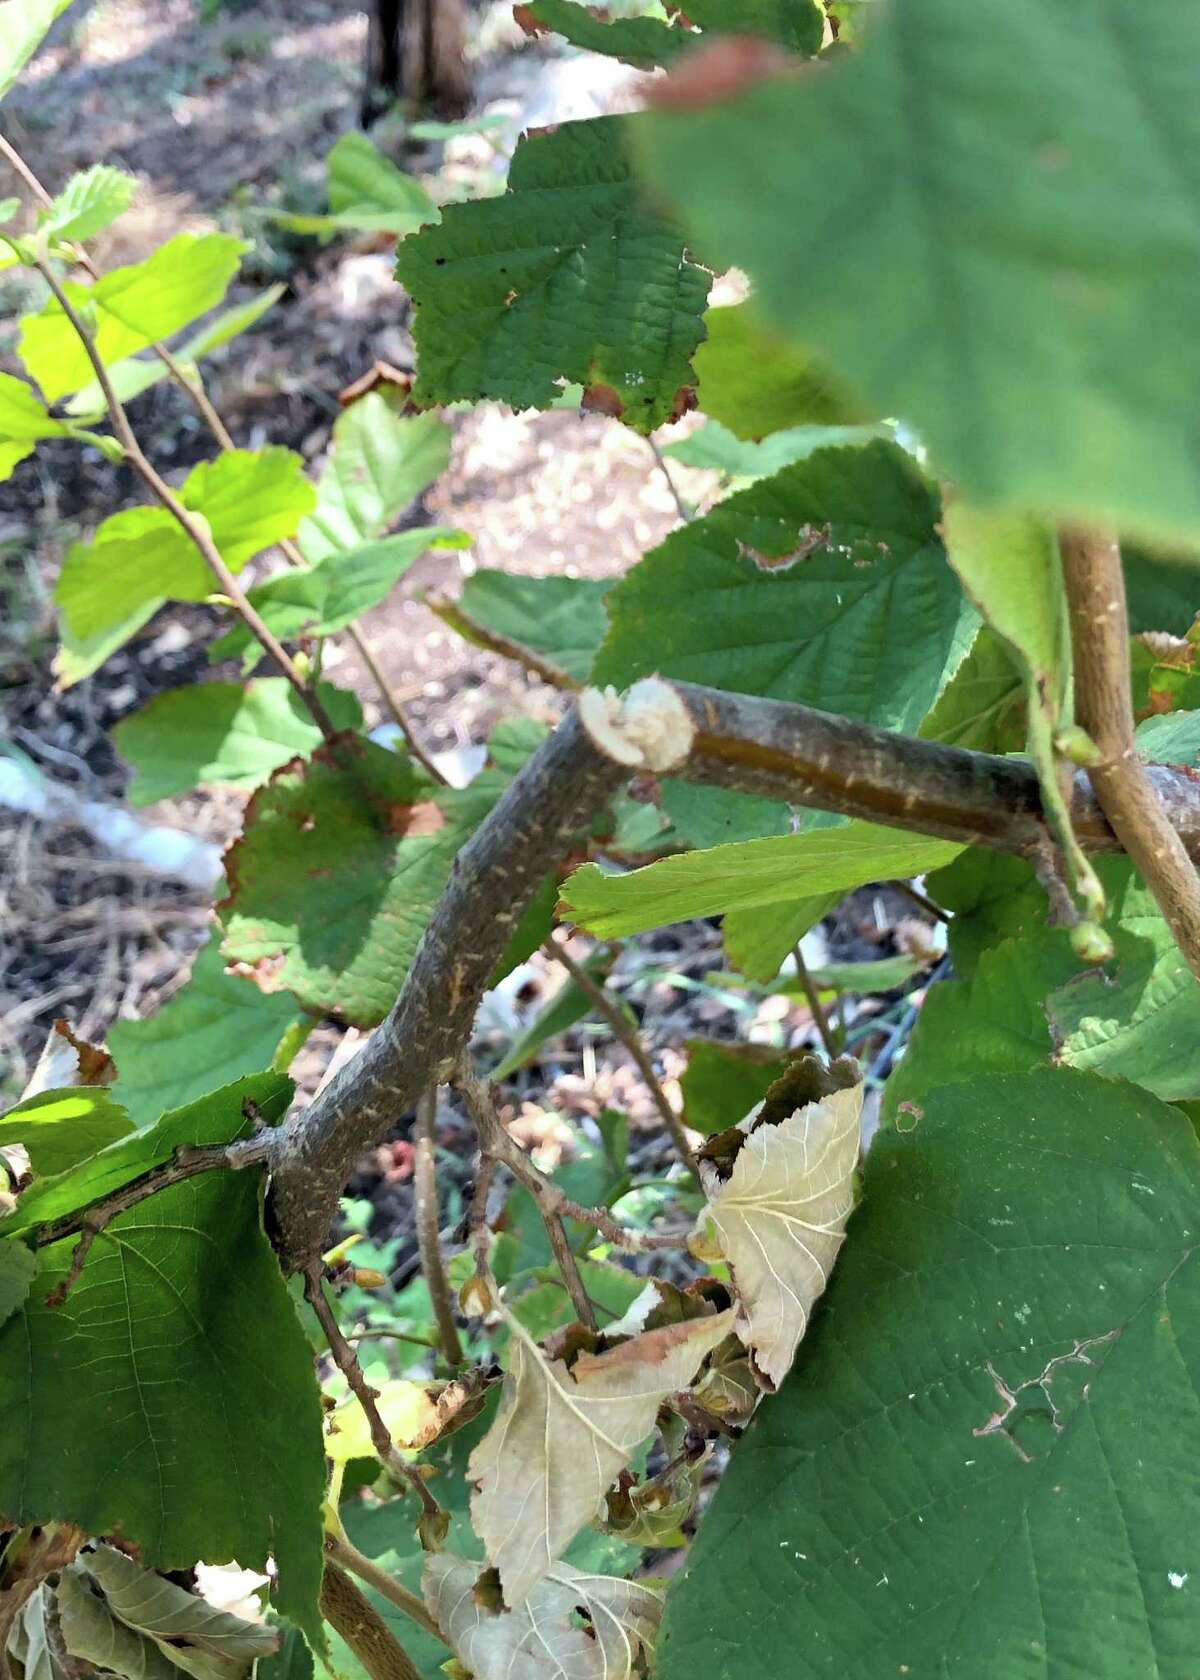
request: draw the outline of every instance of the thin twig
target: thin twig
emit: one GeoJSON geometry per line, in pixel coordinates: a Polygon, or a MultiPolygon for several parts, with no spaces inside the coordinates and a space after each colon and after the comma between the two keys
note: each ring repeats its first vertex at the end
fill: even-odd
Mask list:
{"type": "Polygon", "coordinates": [[[892,883],[896,889],[912,901],[935,920],[947,925],[951,920],[950,914],[930,897],[915,886],[912,882],[896,878],[892,883]]]}
{"type": "Polygon", "coordinates": [[[326,1540],[326,1555],[355,1575],[434,1637],[442,1641],[441,1631],[421,1599],[355,1547],[344,1534],[331,1534],[326,1540]]]}
{"type": "Polygon", "coordinates": [[[1078,722],[1096,744],[1101,760],[1088,771],[1103,811],[1151,891],[1191,971],[1200,979],[1200,877],[1162,806],[1135,748],[1129,658],[1129,628],[1120,550],[1115,537],[1106,532],[1069,528],[1059,536],[1072,631],[1078,722]]]}
{"type": "Polygon", "coordinates": [[[246,596],[218,550],[206,522],[197,520],[183,504],[146,457],[132,428],[92,336],[47,260],[38,256],[35,263],[81,343],[97,377],[115,433],[131,466],[193,543],[246,626],[273,657],[328,741],[337,734],[324,706],[246,596]]]}
{"type": "Polygon", "coordinates": [[[506,1166],[533,1197],[544,1219],[547,1212],[594,1228],[604,1240],[625,1251],[635,1253],[687,1247],[687,1233],[666,1234],[644,1233],[620,1225],[604,1208],[583,1206],[564,1194],[560,1187],[544,1176],[506,1130],[498,1117],[490,1085],[477,1075],[464,1056],[455,1070],[451,1082],[460,1090],[478,1134],[483,1155],[506,1166]]]}
{"type": "Polygon", "coordinates": [[[696,1177],[696,1162],[684,1125],[663,1090],[636,1027],[631,1024],[612,995],[579,963],[568,953],[564,945],[551,938],[544,947],[550,956],[563,964],[571,978],[605,1020],[632,1058],[675,1146],[689,1172],[696,1177]]]}
{"type": "Polygon", "coordinates": [[[491,1230],[487,1218],[487,1204],[497,1167],[495,1156],[483,1153],[481,1149],[468,1221],[468,1245],[474,1257],[474,1276],[487,1280],[490,1273],[491,1230]]]}
{"type": "Polygon", "coordinates": [[[364,633],[358,624],[352,622],[347,628],[347,633],[376,684],[387,711],[404,736],[411,756],[423,767],[432,779],[442,786],[448,786],[448,780],[422,746],[400,701],[375,658],[364,633]]]}
{"type": "Polygon", "coordinates": [[[452,1299],[441,1250],[436,1168],[435,1128],[437,1105],[437,1087],[431,1085],[418,1101],[414,1131],[413,1177],[416,1233],[421,1267],[431,1298],[442,1354],[448,1364],[455,1368],[463,1362],[463,1353],[453,1312],[452,1299]]]}
{"type": "Polygon", "coordinates": [[[555,1261],[558,1266],[578,1320],[589,1329],[596,1330],[598,1325],[593,1305],[585,1289],[576,1258],[569,1241],[562,1216],[556,1212],[541,1208],[541,1214],[555,1261]]]}
{"type": "Polygon", "coordinates": [[[578,692],[582,685],[567,672],[531,648],[477,621],[464,611],[460,603],[430,592],[424,596],[425,603],[443,622],[473,644],[518,664],[551,686],[567,692],[578,692]]]}
{"type": "Polygon", "coordinates": [[[267,1158],[269,1133],[265,1133],[228,1145],[178,1146],[171,1159],[139,1175],[115,1191],[38,1228],[34,1238],[35,1246],[42,1247],[79,1233],[88,1238],[88,1245],[117,1216],[162,1190],[201,1174],[217,1170],[238,1170],[264,1163],[267,1158]]]}
{"type": "Polygon", "coordinates": [[[427,1515],[440,1519],[444,1513],[417,1469],[400,1455],[376,1404],[377,1392],[369,1385],[354,1349],[346,1339],[325,1296],[320,1266],[316,1264],[305,1273],[304,1286],[305,1295],[326,1336],[331,1356],[359,1403],[367,1420],[373,1446],[382,1464],[397,1479],[407,1482],[417,1494],[427,1515]]]}
{"type": "Polygon", "coordinates": [[[690,509],[683,499],[669,469],[664,455],[654,438],[648,436],[646,441],[654,457],[657,466],[668,487],[682,523],[690,523],[694,517],[694,511],[690,509]]]}
{"type": "Polygon", "coordinates": [[[327,1557],[321,1586],[320,1607],[323,1616],[352,1650],[370,1680],[422,1680],[421,1672],[382,1617],[359,1590],[344,1569],[331,1557],[327,1557]]]}
{"type": "Polygon", "coordinates": [[[370,1328],[346,1334],[346,1340],[350,1343],[371,1340],[395,1340],[435,1351],[439,1349],[438,1341],[387,1328],[370,1328]]]}
{"type": "Polygon", "coordinates": [[[801,947],[798,942],[792,949],[798,977],[820,1038],[827,1054],[832,1061],[841,1051],[802,953],[801,947]]]}

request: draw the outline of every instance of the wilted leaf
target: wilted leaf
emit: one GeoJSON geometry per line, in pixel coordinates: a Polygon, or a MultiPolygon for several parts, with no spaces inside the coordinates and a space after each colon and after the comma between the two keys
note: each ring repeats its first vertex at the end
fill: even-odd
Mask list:
{"type": "Polygon", "coordinates": [[[79,1555],[78,1568],[85,1570],[101,1588],[109,1611],[128,1627],[145,1636],[169,1662],[197,1680],[236,1680],[248,1673],[251,1662],[278,1649],[279,1633],[269,1627],[214,1608],[203,1599],[137,1563],[110,1545],[100,1544],[85,1548],[79,1555]]]}
{"type": "Polygon", "coordinates": [[[14,1620],[8,1637],[6,1650],[11,1662],[16,1663],[25,1680],[67,1680],[66,1672],[52,1646],[47,1621],[54,1613],[54,1588],[44,1581],[29,1597],[14,1620]]]}
{"type": "Polygon", "coordinates": [[[78,1564],[70,1566],[62,1572],[53,1599],[63,1645],[67,1653],[101,1674],[115,1674],[123,1680],[179,1680],[175,1666],[154,1642],[135,1631],[118,1618],[78,1564]]]}
{"type": "Polygon", "coordinates": [[[123,1102],[107,1090],[78,1086],[67,1089],[45,1090],[23,1101],[0,1118],[0,1146],[19,1142],[26,1149],[32,1169],[43,1178],[58,1174],[91,1156],[134,1129],[123,1102]]]}
{"type": "MultiPolygon", "coordinates": [[[[394,1380],[382,1384],[377,1391],[376,1408],[394,1444],[403,1449],[416,1449],[436,1438],[440,1428],[440,1414],[435,1393],[429,1385],[403,1380],[394,1380]]],[[[326,1454],[332,1462],[344,1464],[356,1458],[373,1457],[376,1451],[367,1418],[357,1398],[351,1396],[331,1414],[325,1433],[326,1454]]]]}
{"type": "MultiPolygon", "coordinates": [[[[248,246],[240,239],[220,233],[199,234],[181,233],[163,245],[142,263],[112,270],[90,286],[64,279],[62,287],[73,307],[91,321],[96,350],[106,364],[124,359],[156,341],[167,339],[220,301],[248,246]]],[[[51,402],[81,389],[93,379],[92,363],[56,299],[50,297],[38,313],[24,317],[18,350],[25,367],[51,402]]]]}
{"type": "Polygon", "coordinates": [[[504,195],[445,207],[441,223],[405,240],[398,250],[397,275],[414,300],[418,374],[413,399],[424,405],[491,398],[519,408],[547,408],[560,396],[562,380],[603,389],[606,405],[637,430],[649,432],[673,416],[681,392],[695,383],[690,357],[703,335],[701,320],[711,277],[686,259],[678,231],[648,207],[631,174],[625,147],[626,117],[604,117],[527,135],[518,142],[504,195]]]}
{"type": "MultiPolygon", "coordinates": [[[[133,805],[146,805],[204,785],[257,787],[285,762],[316,749],[324,737],[286,679],[271,677],[243,683],[197,683],[158,694],[144,708],[119,722],[113,732],[114,745],[136,772],[127,794],[133,805]]],[[[352,692],[324,683],[318,685],[319,696],[337,730],[354,730],[362,726],[362,710],[352,692]]]]}
{"type": "Polygon", "coordinates": [[[647,1333],[597,1355],[581,1354],[570,1369],[562,1360],[547,1358],[511,1314],[506,1376],[496,1422],[472,1454],[467,1473],[476,1486],[471,1505],[473,1524],[500,1574],[506,1602],[517,1607],[546,1576],[576,1533],[593,1517],[608,1487],[652,1428],[660,1402],[689,1383],[703,1359],[730,1330],[734,1314],[730,1311],[647,1333]]]}
{"type": "Polygon", "coordinates": [[[715,1229],[721,1251],[730,1266],[739,1303],[736,1331],[752,1350],[755,1369],[768,1390],[775,1390],[786,1376],[809,1321],[811,1308],[826,1287],[854,1205],[853,1174],[858,1159],[863,1086],[859,1084],[803,1108],[778,1125],[758,1125],[739,1152],[728,1180],[722,1183],[706,1162],[701,1168],[711,1200],[699,1223],[715,1229]]]}
{"type": "Polygon", "coordinates": [[[426,1603],[465,1668],[478,1680],[628,1680],[640,1651],[651,1649],[662,1613],[664,1592],[644,1583],[587,1573],[557,1562],[518,1608],[506,1610],[487,1603],[487,1593],[475,1591],[480,1565],[446,1552],[428,1558],[422,1584],[426,1603]],[[580,1626],[575,1611],[585,1612],[591,1629],[580,1626]]]}

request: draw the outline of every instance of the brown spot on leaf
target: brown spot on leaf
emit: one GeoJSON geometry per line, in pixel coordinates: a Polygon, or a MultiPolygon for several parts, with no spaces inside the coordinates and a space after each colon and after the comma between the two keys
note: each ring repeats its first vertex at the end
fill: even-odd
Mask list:
{"type": "Polygon", "coordinates": [[[596,413],[619,419],[624,411],[624,402],[614,388],[606,384],[598,383],[587,387],[582,395],[581,407],[584,412],[596,413]]]}
{"type": "Polygon", "coordinates": [[[696,388],[689,386],[681,386],[675,394],[669,419],[669,423],[674,423],[696,409],[698,402],[696,388]]]}
{"type": "Polygon", "coordinates": [[[85,1086],[105,1086],[111,1084],[116,1076],[115,1064],[107,1051],[92,1045],[77,1037],[65,1018],[56,1018],[53,1024],[53,1032],[65,1041],[75,1052],[78,1059],[78,1075],[77,1084],[85,1086]]]}
{"type": "Polygon", "coordinates": [[[549,33],[547,27],[538,21],[533,14],[529,4],[515,4],[512,13],[514,21],[527,37],[535,39],[549,33]]]}
{"type": "Polygon", "coordinates": [[[661,109],[699,109],[718,102],[732,99],[760,83],[786,71],[794,71],[799,62],[773,43],[757,36],[729,36],[712,41],[689,53],[669,75],[644,83],[644,95],[648,106],[661,109]]]}
{"type": "Polygon", "coordinates": [[[279,952],[258,958],[253,963],[238,961],[229,965],[227,972],[241,978],[246,978],[254,982],[262,992],[269,994],[283,989],[283,971],[286,959],[283,953],[279,952]]]}
{"type": "Polygon", "coordinates": [[[425,800],[411,805],[393,804],[383,807],[387,831],[394,835],[409,838],[433,835],[446,826],[446,816],[434,800],[425,800]]]}

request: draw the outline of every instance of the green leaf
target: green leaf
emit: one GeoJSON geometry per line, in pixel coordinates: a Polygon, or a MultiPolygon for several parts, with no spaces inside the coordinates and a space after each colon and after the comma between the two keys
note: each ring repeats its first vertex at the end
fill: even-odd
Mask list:
{"type": "Polygon", "coordinates": [[[1049,1061],[1054,1048],[1047,1016],[1046,995],[1078,978],[1079,965],[1064,931],[1043,929],[1036,934],[1007,939],[981,953],[970,980],[938,983],[929,989],[906,1054],[884,1088],[883,1114],[902,1127],[914,1123],[905,1117],[911,1109],[920,1110],[934,1090],[985,1073],[1025,1072],[1049,1061]]]}
{"type": "Polygon", "coordinates": [[[75,242],[85,241],[109,226],[130,206],[136,186],[134,178],[118,169],[104,164],[94,164],[88,170],[75,174],[39,219],[39,229],[42,234],[57,240],[75,242]]]}
{"type": "Polygon", "coordinates": [[[0,1239],[0,1326],[21,1308],[27,1297],[37,1269],[37,1258],[33,1251],[18,1239],[0,1239]]]}
{"type": "MultiPolygon", "coordinates": [[[[9,1422],[0,1441],[0,1506],[14,1523],[72,1521],[91,1534],[117,1534],[139,1548],[141,1562],[165,1569],[187,1568],[199,1558],[261,1568],[270,1553],[279,1567],[279,1606],[320,1643],[316,1602],[321,1576],[324,1473],[319,1396],[308,1345],[261,1223],[257,1173],[206,1174],[165,1190],[108,1223],[62,1306],[47,1306],[46,1297],[66,1279],[76,1242],[71,1237],[40,1250],[38,1275],[25,1306],[0,1331],[0,1403],[9,1422]]],[[[241,1095],[257,1088],[275,1119],[287,1102],[284,1081],[259,1079],[231,1087],[173,1119],[174,1134],[230,1136],[242,1126],[241,1095]]],[[[162,1124],[107,1151],[128,1161],[165,1130],[162,1124]]]]}
{"type": "Polygon", "coordinates": [[[1001,753],[1023,751],[1026,741],[1025,680],[1002,638],[988,625],[983,625],[968,653],[917,731],[922,738],[977,751],[1001,753]]]}
{"type": "Polygon", "coordinates": [[[1044,930],[1048,913],[1047,898],[1028,862],[1018,856],[972,848],[927,880],[927,889],[936,902],[953,913],[948,930],[948,942],[956,973],[965,980],[973,976],[983,950],[1006,938],[1044,930]]]}
{"type": "Polygon", "coordinates": [[[683,1119],[691,1129],[711,1136],[737,1124],[753,1110],[785,1068],[788,1057],[780,1052],[762,1045],[726,1043],[695,1039],[687,1042],[688,1062],[680,1084],[684,1100],[683,1119]]]}
{"type": "Polygon", "coordinates": [[[942,469],[973,500],[1175,535],[1200,533],[1200,485],[1187,432],[1200,366],[1190,321],[1200,278],[1200,224],[1188,159],[1200,141],[1200,115],[1180,96],[1179,67],[1200,45],[1200,17],[1159,14],[1142,28],[1121,0],[1098,0],[1049,18],[1035,0],[967,9],[953,0],[918,0],[902,7],[877,6],[861,48],[809,77],[780,76],[735,99],[657,115],[636,130],[642,167],[654,188],[685,215],[688,231],[715,266],[744,267],[765,313],[800,345],[817,348],[875,410],[914,423],[942,469]],[[1121,261],[1112,262],[1111,230],[1120,227],[1121,261]]]}
{"type": "MultiPolygon", "coordinates": [[[[470,545],[470,537],[451,529],[417,527],[346,551],[332,553],[310,570],[289,570],[248,591],[249,600],[275,635],[284,642],[302,636],[325,636],[335,634],[386,598],[394,585],[423,553],[435,549],[460,549],[470,545]]],[[[248,664],[255,664],[262,655],[261,647],[244,625],[239,624],[209,647],[209,659],[214,662],[241,654],[248,664]]]]}
{"type": "Polygon", "coordinates": [[[611,627],[596,664],[594,681],[623,685],[652,672],[741,692],[796,701],[897,730],[916,729],[969,649],[978,621],[948,565],[936,529],[940,515],[936,496],[908,454],[879,440],[858,449],[826,449],[721,503],[704,518],[676,531],[614,586],[606,599],[611,627]]]}
{"type": "MultiPolygon", "coordinates": [[[[54,594],[61,613],[62,648],[57,668],[67,686],[94,671],[112,651],[130,638],[169,599],[201,601],[218,585],[199,551],[164,507],[134,507],[112,516],[102,524],[89,544],[75,544],[69,549],[54,594]]],[[[230,451],[193,469],[179,493],[185,507],[204,516],[225,562],[236,574],[257,552],[294,533],[315,499],[298,455],[275,446],[260,452],[230,451]]]]}
{"type": "Polygon", "coordinates": [[[607,413],[621,410],[626,423],[647,434],[674,414],[679,393],[695,384],[690,358],[700,340],[710,275],[685,259],[679,234],[642,201],[625,152],[629,118],[605,117],[527,135],[517,145],[504,196],[445,207],[441,224],[406,240],[398,251],[397,275],[414,300],[418,372],[413,399],[423,405],[493,399],[521,408],[551,406],[565,380],[594,388],[607,413]]]}
{"type": "Polygon", "coordinates": [[[785,1673],[799,1680],[875,1680],[897,1672],[1003,1680],[1022,1674],[1116,1680],[1139,1674],[1185,1678],[1191,1666],[1197,1504],[1193,1469],[1200,1446],[1200,1410],[1192,1349],[1200,1306],[1195,1220],[1200,1174],[1197,1140],[1187,1117],[1140,1091],[1064,1070],[974,1081],[932,1093],[920,1122],[905,1134],[884,1130],[867,1157],[862,1205],[791,1379],[739,1445],[668,1604],[657,1666],[662,1679],[744,1680],[785,1673]],[[1104,1615],[1080,1614],[1102,1585],[1104,1615]]]}
{"type": "Polygon", "coordinates": [[[342,134],[327,156],[327,179],[330,208],[343,225],[394,232],[402,235],[438,218],[438,208],[418,181],[407,175],[381,153],[365,133],[352,130],[342,134]]]}
{"type": "Polygon", "coordinates": [[[0,1146],[19,1142],[26,1148],[33,1171],[43,1177],[54,1176],[85,1160],[133,1130],[125,1104],[106,1089],[83,1087],[44,1091],[20,1103],[0,1118],[0,1146]]]}
{"type": "Polygon", "coordinates": [[[149,1126],[162,1112],[195,1102],[215,1086],[270,1067],[281,1040],[302,1018],[290,993],[267,994],[250,982],[227,974],[215,940],[199,950],[186,984],[151,1018],[116,1022],[108,1034],[108,1044],[119,1074],[113,1091],[138,1128],[149,1126]]]}
{"type": "Polygon", "coordinates": [[[622,875],[606,874],[595,864],[585,864],[569,877],[560,894],[563,914],[599,937],[615,938],[680,921],[770,906],[789,905],[805,894],[843,893],[871,881],[910,877],[947,863],[963,849],[959,844],[854,821],[843,826],[675,855],[622,875]]]}
{"type": "Polygon", "coordinates": [[[848,426],[863,419],[825,373],[765,321],[757,304],[752,301],[733,306],[711,308],[705,316],[706,336],[695,355],[699,407],[713,420],[718,421],[739,439],[755,440],[792,427],[848,426]]]}
{"type": "Polygon", "coordinates": [[[572,683],[585,684],[607,627],[604,603],[612,582],[559,576],[530,577],[484,568],[467,579],[458,602],[431,602],[439,617],[466,640],[487,647],[495,646],[494,637],[531,651],[537,659],[563,673],[572,683]]]}
{"type": "Polygon", "coordinates": [[[1038,774],[1047,820],[1068,865],[1071,882],[1084,915],[1098,922],[1104,915],[1104,897],[1098,878],[1075,835],[1054,743],[1057,730],[1070,723],[1071,642],[1061,564],[1054,529],[1043,519],[984,511],[955,499],[946,508],[943,525],[950,561],[986,619],[1009,647],[1025,676],[1029,751],[1038,774]]]}
{"type": "Polygon", "coordinates": [[[765,983],[774,979],[784,961],[807,932],[837,905],[843,895],[840,890],[754,908],[737,910],[726,915],[723,925],[723,939],[726,955],[731,965],[748,978],[765,983]]]}
{"type": "Polygon", "coordinates": [[[699,470],[714,470],[739,479],[755,479],[770,476],[823,448],[854,445],[885,434],[880,427],[804,425],[777,432],[759,442],[742,441],[718,421],[710,419],[687,436],[662,448],[664,456],[699,470]]]}
{"type": "Polygon", "coordinates": [[[611,18],[574,0],[535,0],[519,9],[524,27],[537,26],[534,32],[553,31],[585,50],[613,56],[644,70],[669,65],[700,38],[695,31],[762,36],[802,54],[816,54],[821,45],[823,21],[820,9],[809,0],[695,0],[688,6],[686,22],[678,12],[664,21],[654,17],[611,18]]]}
{"type": "Polygon", "coordinates": [[[293,1091],[290,1082],[276,1074],[262,1074],[230,1084],[181,1109],[164,1114],[155,1125],[120,1138],[72,1167],[37,1182],[21,1194],[15,1211],[0,1221],[0,1235],[19,1235],[55,1220],[65,1218],[110,1195],[169,1159],[178,1146],[227,1143],[248,1126],[242,1107],[248,1101],[256,1105],[266,1124],[282,1117],[293,1091]]]}
{"type": "Polygon", "coordinates": [[[1145,762],[1173,764],[1195,769],[1200,761],[1200,711],[1174,713],[1147,719],[1138,726],[1135,736],[1135,744],[1139,755],[1145,762]]]}
{"type": "MultiPolygon", "coordinates": [[[[505,1056],[491,1072],[490,1077],[495,1083],[503,1080],[535,1058],[538,1050],[550,1039],[566,1031],[587,1016],[594,1007],[591,998],[568,976],[523,1032],[515,1039],[505,1056]]],[[[612,964],[611,956],[602,954],[589,957],[582,965],[591,976],[602,984],[612,964]]]]}
{"type": "MultiPolygon", "coordinates": [[[[198,360],[253,326],[287,292],[286,284],[278,283],[241,304],[221,312],[174,351],[174,359],[187,372],[192,370],[198,360]]],[[[125,405],[169,375],[169,369],[159,357],[131,357],[108,369],[111,382],[119,400],[125,405]]],[[[105,412],[105,399],[97,381],[92,380],[65,404],[65,411],[74,417],[97,417],[105,412]]]]}
{"type": "MultiPolygon", "coordinates": [[[[147,805],[206,784],[255,788],[292,757],[309,755],[320,743],[323,735],[285,678],[265,678],[243,684],[216,682],[200,683],[162,693],[114,728],[113,743],[136,773],[127,794],[133,805],[147,805]]],[[[337,730],[356,730],[362,726],[362,710],[354,694],[329,684],[319,684],[318,694],[337,730]]]]}
{"type": "Polygon", "coordinates": [[[382,534],[394,519],[442,473],[449,462],[451,429],[435,414],[401,418],[380,392],[371,392],[345,410],[333,427],[333,449],[318,485],[317,508],[300,527],[299,544],[305,559],[313,566],[334,553],[345,553],[382,534]]]}
{"type": "Polygon", "coordinates": [[[1162,559],[1137,551],[1126,545],[1122,551],[1131,632],[1136,633],[1148,630],[1156,630],[1182,636],[1190,629],[1200,609],[1200,574],[1193,563],[1162,559]]]}
{"type": "Polygon", "coordinates": [[[67,435],[68,425],[51,417],[30,386],[14,376],[0,372],[0,483],[8,478],[19,463],[32,453],[37,442],[45,438],[67,435]]]}
{"type": "Polygon", "coordinates": [[[0,100],[7,94],[27,62],[37,49],[53,22],[70,5],[70,0],[6,0],[0,19],[0,100]]]}
{"type": "Polygon", "coordinates": [[[407,758],[360,739],[317,751],[306,765],[284,767],[251,799],[242,835],[225,856],[230,895],[223,908],[227,931],[223,949],[227,957],[250,964],[260,984],[291,989],[305,1006],[365,1027],[375,1025],[390,1009],[420,937],[445,884],[455,855],[507,786],[510,775],[495,768],[485,769],[466,790],[443,789],[430,782],[407,758]]]}
{"type": "MultiPolygon", "coordinates": [[[[70,302],[90,324],[97,351],[107,366],[170,336],[220,302],[248,245],[234,237],[216,233],[199,235],[183,233],[170,240],[142,263],[112,270],[90,287],[68,279],[61,284],[70,302]]],[[[50,297],[37,314],[24,317],[18,350],[23,362],[50,402],[78,391],[95,377],[87,354],[57,300],[50,297]]]]}

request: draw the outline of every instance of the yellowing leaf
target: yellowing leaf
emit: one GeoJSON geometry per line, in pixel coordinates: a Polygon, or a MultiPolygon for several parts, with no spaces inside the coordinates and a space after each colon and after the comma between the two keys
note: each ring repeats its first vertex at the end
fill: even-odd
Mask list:
{"type": "MultiPolygon", "coordinates": [[[[437,1436],[440,1429],[440,1415],[436,1401],[425,1385],[411,1381],[397,1380],[385,1384],[378,1391],[377,1408],[395,1445],[405,1449],[417,1448],[437,1436]]],[[[326,1455],[335,1463],[346,1463],[353,1459],[374,1456],[375,1451],[366,1417],[357,1399],[352,1397],[333,1413],[326,1435],[326,1455]]]]}
{"type": "Polygon", "coordinates": [[[493,1426],[471,1455],[467,1475],[477,1486],[471,1502],[472,1524],[500,1575],[506,1603],[520,1606],[548,1573],[576,1533],[595,1516],[609,1486],[651,1430],[661,1401],[690,1382],[702,1360],[732,1330],[733,1310],[646,1333],[597,1355],[581,1354],[570,1369],[561,1359],[548,1359],[511,1314],[506,1314],[512,1333],[500,1406],[493,1426]]]}
{"type": "Polygon", "coordinates": [[[860,1084],[802,1108],[778,1126],[765,1125],[752,1132],[736,1158],[729,1180],[718,1184],[712,1169],[702,1164],[709,1181],[710,1204],[700,1222],[715,1234],[722,1256],[729,1262],[739,1302],[736,1330],[752,1351],[756,1373],[763,1385],[773,1392],[786,1375],[807,1325],[811,1307],[826,1287],[853,1204],[852,1177],[859,1152],[859,1120],[864,1088],[860,1084]]]}
{"type": "Polygon", "coordinates": [[[555,1565],[519,1608],[507,1611],[489,1606],[486,1591],[475,1592],[479,1564],[442,1552],[427,1559],[422,1584],[426,1603],[463,1666],[478,1680],[627,1680],[641,1647],[649,1648],[658,1630],[664,1593],[641,1582],[586,1573],[561,1562],[555,1565]],[[574,1611],[583,1610],[592,1622],[590,1632],[577,1621],[574,1611]]]}

